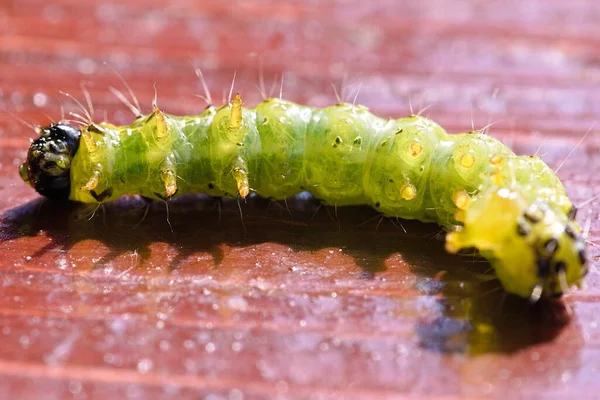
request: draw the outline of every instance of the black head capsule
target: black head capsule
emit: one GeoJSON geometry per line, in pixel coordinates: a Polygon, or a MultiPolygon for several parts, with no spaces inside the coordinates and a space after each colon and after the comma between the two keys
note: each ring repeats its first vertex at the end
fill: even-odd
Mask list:
{"type": "Polygon", "coordinates": [[[58,200],[67,200],[70,192],[70,173],[71,161],[79,147],[79,143],[81,134],[78,128],[61,123],[39,128],[39,137],[33,141],[29,149],[26,162],[20,166],[20,174],[22,179],[31,186],[35,188],[37,192],[48,198],[58,200]]]}

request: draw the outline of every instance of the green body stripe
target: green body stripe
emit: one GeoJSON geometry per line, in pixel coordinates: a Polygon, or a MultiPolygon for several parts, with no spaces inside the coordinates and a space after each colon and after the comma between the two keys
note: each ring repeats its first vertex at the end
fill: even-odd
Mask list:
{"type": "Polygon", "coordinates": [[[231,106],[211,107],[198,116],[180,117],[165,115],[168,131],[165,139],[157,138],[157,119],[153,114],[121,128],[102,123],[103,133],[93,133],[99,149],[93,153],[83,144],[72,163],[72,200],[83,202],[98,202],[88,191],[81,190],[97,164],[102,167],[102,178],[96,192],[111,188],[113,194],[102,201],[114,200],[125,194],[137,194],[160,200],[165,189],[160,172],[169,161],[176,169],[178,194],[205,193],[217,196],[235,197],[238,190],[232,171],[238,164],[246,170],[251,189],[265,198],[284,199],[305,190],[329,205],[370,205],[388,216],[437,222],[448,228],[456,224],[455,213],[457,209],[454,197],[457,191],[464,190],[472,196],[491,184],[490,175],[493,171],[492,157],[500,157],[515,168],[504,168],[501,173],[508,186],[526,187],[525,196],[533,199],[541,197],[550,199],[566,212],[571,206],[559,181],[548,167],[536,157],[518,157],[498,140],[481,133],[449,135],[438,125],[426,118],[418,116],[389,120],[375,116],[364,107],[345,104],[319,109],[299,105],[279,99],[269,99],[250,109],[243,109],[241,128],[229,130],[231,106]],[[531,180],[531,173],[536,173],[539,179],[531,180]]]}

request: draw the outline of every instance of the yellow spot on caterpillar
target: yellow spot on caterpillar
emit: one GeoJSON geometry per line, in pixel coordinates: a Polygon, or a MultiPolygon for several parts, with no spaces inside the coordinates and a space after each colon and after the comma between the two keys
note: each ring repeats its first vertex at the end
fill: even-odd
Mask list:
{"type": "Polygon", "coordinates": [[[414,158],[418,157],[422,152],[423,150],[423,146],[420,144],[416,142],[414,142],[410,144],[409,148],[411,152],[411,156],[414,158]]]}
{"type": "Polygon", "coordinates": [[[465,210],[467,209],[471,201],[471,198],[468,193],[465,189],[459,189],[455,191],[454,192],[452,198],[454,203],[458,209],[465,210]]]}
{"type": "Polygon", "coordinates": [[[176,177],[174,171],[167,169],[160,169],[160,176],[165,186],[165,193],[168,198],[172,197],[177,191],[176,177]]]}
{"type": "Polygon", "coordinates": [[[160,140],[165,139],[168,135],[168,129],[165,117],[163,112],[155,105],[153,107],[153,114],[156,119],[156,139],[160,141],[160,140]]]}
{"type": "Polygon", "coordinates": [[[492,155],[494,156],[490,157],[490,163],[495,166],[500,166],[502,165],[504,160],[502,156],[496,155],[492,155]]]}
{"type": "Polygon", "coordinates": [[[89,191],[93,190],[97,187],[99,183],[100,173],[99,171],[94,171],[92,175],[84,186],[80,188],[80,190],[85,191],[89,191]]]}
{"type": "Polygon", "coordinates": [[[417,194],[417,189],[411,184],[406,184],[401,187],[400,192],[401,197],[406,200],[411,200],[415,198],[417,194]]]}
{"type": "Polygon", "coordinates": [[[233,100],[232,105],[230,119],[230,123],[228,129],[231,130],[238,129],[241,127],[242,117],[242,102],[241,97],[239,93],[237,93],[233,100]]]}
{"type": "Polygon", "coordinates": [[[471,153],[466,153],[461,156],[460,161],[461,166],[465,168],[472,168],[475,164],[475,158],[471,153]]]}

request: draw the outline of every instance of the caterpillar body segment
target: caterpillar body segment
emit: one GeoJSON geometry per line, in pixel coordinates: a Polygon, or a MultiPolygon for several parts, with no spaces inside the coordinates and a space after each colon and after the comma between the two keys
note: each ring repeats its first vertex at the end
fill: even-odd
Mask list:
{"type": "Polygon", "coordinates": [[[561,183],[552,170],[538,157],[517,156],[498,140],[478,132],[449,135],[438,125],[425,117],[413,116],[393,120],[377,117],[365,107],[342,103],[321,109],[304,106],[280,99],[267,99],[253,108],[244,108],[240,96],[236,95],[231,103],[219,108],[210,105],[201,115],[180,117],[167,114],[155,107],[151,115],[138,117],[131,125],[91,124],[79,129],[58,123],[43,129],[39,139],[33,142],[21,172],[22,178],[42,193],[86,203],[99,203],[115,200],[128,193],[159,200],[168,200],[186,193],[204,193],[208,195],[245,198],[251,191],[268,198],[283,199],[307,191],[331,206],[368,204],[387,216],[436,222],[448,230],[446,249],[453,253],[465,248],[476,248],[490,261],[505,289],[512,293],[535,300],[542,296],[560,295],[580,282],[586,271],[584,242],[580,228],[572,217],[573,207],[561,183]],[[52,185],[60,187],[60,191],[48,191],[52,185]],[[60,166],[51,162],[61,158],[60,166]]]}

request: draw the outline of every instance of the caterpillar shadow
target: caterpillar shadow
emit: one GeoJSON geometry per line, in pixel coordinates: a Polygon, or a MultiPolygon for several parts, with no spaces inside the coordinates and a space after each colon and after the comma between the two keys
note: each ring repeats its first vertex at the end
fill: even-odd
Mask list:
{"type": "Polygon", "coordinates": [[[341,285],[350,290],[363,290],[367,286],[404,299],[430,297],[440,313],[419,318],[414,331],[422,347],[435,351],[480,354],[492,352],[512,353],[530,345],[552,341],[566,325],[565,310],[562,302],[542,302],[532,307],[523,300],[505,294],[491,273],[489,264],[476,256],[449,256],[443,249],[443,235],[437,226],[410,221],[382,220],[377,213],[365,207],[322,208],[314,199],[294,198],[285,203],[253,198],[240,205],[235,201],[218,201],[207,197],[189,196],[170,202],[168,212],[163,203],[153,203],[145,214],[145,202],[137,198],[125,198],[96,211],[73,204],[58,204],[39,199],[7,211],[2,215],[0,240],[22,244],[23,249],[36,249],[26,255],[34,260],[55,252],[66,253],[76,251],[80,255],[77,269],[89,274],[108,268],[115,273],[132,271],[145,272],[151,269],[175,276],[196,277],[206,272],[236,275],[241,271],[258,276],[267,276],[299,269],[308,280],[306,288],[327,290],[341,285]],[[129,256],[135,256],[134,267],[122,261],[129,256]]]}

